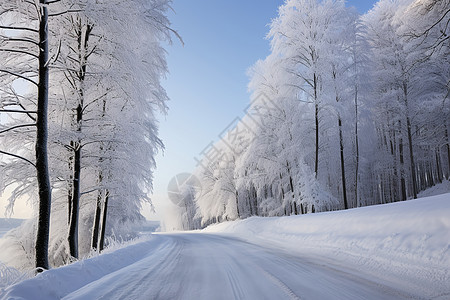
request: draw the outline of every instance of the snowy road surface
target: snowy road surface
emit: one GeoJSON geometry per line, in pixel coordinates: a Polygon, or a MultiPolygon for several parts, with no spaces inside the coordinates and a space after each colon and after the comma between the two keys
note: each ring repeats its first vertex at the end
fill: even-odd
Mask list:
{"type": "Polygon", "coordinates": [[[192,299],[341,299],[349,300],[358,299],[450,299],[450,193],[421,199],[342,211],[276,218],[261,218],[255,217],[211,226],[200,232],[163,234],[154,234],[128,243],[117,249],[113,245],[101,254],[60,268],[55,268],[11,286],[3,285],[0,267],[0,300],[9,299],[192,299]]]}
{"type": "Polygon", "coordinates": [[[195,233],[156,235],[152,242],[159,245],[134,263],[109,274],[66,295],[63,299],[393,299],[412,298],[409,294],[359,276],[358,273],[335,269],[331,266],[313,262],[272,249],[264,248],[235,239],[218,235],[195,233]]]}

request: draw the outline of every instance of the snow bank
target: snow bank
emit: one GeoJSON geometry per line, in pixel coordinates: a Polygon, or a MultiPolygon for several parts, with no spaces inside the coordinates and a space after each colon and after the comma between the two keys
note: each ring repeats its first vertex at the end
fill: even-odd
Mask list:
{"type": "Polygon", "coordinates": [[[166,246],[167,241],[161,241],[157,236],[153,236],[145,241],[140,240],[131,243],[136,243],[120,249],[107,249],[106,253],[92,258],[76,262],[70,265],[46,271],[32,278],[23,281],[13,286],[5,287],[0,287],[0,299],[44,299],[48,300],[53,299],[60,299],[74,291],[99,279],[107,275],[137,263],[153,251],[162,247],[166,246]]]}
{"type": "Polygon", "coordinates": [[[253,243],[285,250],[291,253],[327,261],[332,265],[350,268],[367,276],[383,278],[393,286],[399,286],[412,291],[435,290],[445,299],[450,299],[450,193],[442,195],[402,202],[340,211],[278,218],[264,218],[254,217],[244,220],[213,225],[205,229],[204,232],[232,235],[253,243]]]}
{"type": "Polygon", "coordinates": [[[433,196],[448,193],[450,193],[450,180],[443,180],[443,182],[435,185],[435,186],[432,187],[418,193],[418,198],[421,198],[433,196]]]}

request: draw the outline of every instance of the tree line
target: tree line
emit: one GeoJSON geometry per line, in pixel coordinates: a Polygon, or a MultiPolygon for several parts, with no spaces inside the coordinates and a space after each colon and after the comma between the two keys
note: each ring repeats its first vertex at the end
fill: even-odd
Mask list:
{"type": "Polygon", "coordinates": [[[177,204],[166,221],[166,229],[197,229],[213,223],[255,216],[274,216],[295,215],[387,203],[415,198],[420,191],[449,178],[450,172],[449,35],[450,1],[414,0],[381,0],[366,14],[362,16],[339,0],[288,0],[279,9],[279,16],[271,22],[268,38],[271,44],[270,56],[257,62],[249,71],[252,100],[247,115],[217,143],[209,148],[193,174],[201,186],[188,181],[180,187],[177,204]]]}
{"type": "Polygon", "coordinates": [[[9,207],[12,212],[16,198],[26,198],[35,207],[36,217],[21,227],[19,235],[11,239],[5,251],[17,251],[27,258],[20,267],[34,266],[40,270],[67,263],[91,251],[104,249],[106,236],[126,236],[131,223],[141,221],[140,209],[143,202],[151,203],[148,195],[152,188],[152,173],[155,166],[154,155],[164,146],[158,136],[156,113],[166,113],[167,94],[159,82],[168,72],[162,42],[170,42],[173,31],[165,14],[170,4],[170,0],[100,1],[84,0],[13,0],[0,2],[0,129],[0,192],[10,192],[9,207]],[[33,245],[23,246],[26,240],[33,240],[33,245]]]}

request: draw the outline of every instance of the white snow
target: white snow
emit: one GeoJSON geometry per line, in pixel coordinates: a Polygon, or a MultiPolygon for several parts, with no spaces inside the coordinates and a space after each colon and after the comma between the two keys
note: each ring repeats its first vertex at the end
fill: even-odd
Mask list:
{"type": "Polygon", "coordinates": [[[422,198],[427,197],[444,194],[450,192],[450,180],[443,180],[443,182],[438,184],[419,193],[418,194],[418,198],[422,198]]]}
{"type": "Polygon", "coordinates": [[[167,234],[155,234],[141,242],[121,249],[63,267],[51,270],[7,288],[0,288],[0,299],[347,299],[406,299],[417,298],[450,299],[450,193],[437,196],[397,203],[342,211],[276,218],[252,218],[212,226],[202,231],[167,234]]]}
{"type": "Polygon", "coordinates": [[[343,268],[349,267],[367,277],[379,279],[394,287],[410,291],[414,294],[427,298],[444,297],[441,299],[450,299],[450,193],[414,200],[347,210],[343,211],[278,218],[262,218],[254,217],[241,221],[224,223],[208,227],[205,231],[212,233],[229,234],[252,243],[285,250],[292,254],[313,258],[343,268]]]}
{"type": "Polygon", "coordinates": [[[450,300],[450,193],[437,196],[403,202],[340,211],[279,218],[251,218],[237,222],[230,222],[211,226],[205,231],[223,234],[226,233],[258,245],[269,245],[298,255],[316,258],[340,267],[350,267],[367,276],[376,277],[404,290],[408,290],[425,298],[441,296],[450,300]]]}

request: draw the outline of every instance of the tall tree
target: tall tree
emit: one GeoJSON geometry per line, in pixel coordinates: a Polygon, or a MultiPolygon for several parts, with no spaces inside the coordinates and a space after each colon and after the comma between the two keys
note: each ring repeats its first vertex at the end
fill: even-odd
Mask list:
{"type": "MultiPolygon", "coordinates": [[[[2,73],[15,77],[12,82],[7,80],[8,83],[13,83],[15,79],[23,79],[37,85],[36,118],[35,162],[36,174],[39,198],[39,208],[37,232],[35,251],[36,268],[40,270],[49,268],[48,253],[51,199],[51,191],[47,149],[48,127],[47,123],[48,105],[49,83],[49,61],[48,8],[48,4],[46,0],[39,0],[39,2],[32,2],[12,1],[7,3],[3,3],[0,7],[0,13],[7,18],[18,17],[19,19],[18,23],[30,21],[30,24],[38,24],[38,29],[12,25],[7,26],[1,25],[2,29],[18,31],[20,38],[12,37],[2,34],[2,38],[8,45],[12,43],[17,45],[10,48],[3,48],[2,52],[19,54],[34,57],[38,60],[37,67],[37,83],[33,79],[33,68],[26,70],[9,70],[6,68],[1,70],[2,73]],[[38,54],[28,48],[29,43],[38,46],[38,54]],[[35,36],[29,37],[27,33],[33,33],[35,36]],[[34,8],[35,12],[34,16],[30,13],[34,8]]],[[[3,150],[2,154],[7,154],[3,150]]],[[[16,154],[12,157],[18,157],[16,154]]]]}
{"type": "Polygon", "coordinates": [[[47,122],[48,104],[49,82],[49,46],[48,23],[48,15],[47,0],[40,0],[40,5],[39,10],[40,14],[39,25],[39,80],[38,89],[37,112],[36,125],[37,129],[36,140],[36,165],[39,194],[39,219],[37,232],[36,251],[36,267],[45,269],[49,269],[48,254],[49,231],[50,223],[51,197],[51,189],[50,185],[47,148],[48,138],[48,127],[47,122]]]}
{"type": "MultiPolygon", "coordinates": [[[[157,135],[158,129],[155,113],[159,111],[165,113],[167,96],[159,81],[167,71],[164,49],[160,43],[164,40],[169,41],[174,33],[165,14],[171,1],[163,0],[124,2],[68,1],[52,1],[51,5],[36,5],[29,1],[29,7],[18,5],[9,11],[14,17],[21,12],[27,17],[34,17],[35,8],[53,9],[47,16],[54,18],[47,24],[49,49],[55,50],[47,56],[46,67],[51,70],[49,81],[49,97],[59,101],[50,101],[48,119],[51,175],[53,188],[52,222],[50,239],[51,265],[60,265],[71,261],[70,256],[84,255],[90,250],[93,235],[99,236],[101,247],[106,246],[106,238],[113,233],[123,237],[127,237],[130,223],[143,221],[140,212],[142,202],[151,202],[149,195],[152,188],[153,170],[155,166],[154,156],[163,145],[157,135]],[[99,205],[103,210],[101,219],[95,214],[99,205]],[[101,203],[96,203],[100,193],[101,203]],[[97,230],[98,234],[92,233],[90,229],[97,230]],[[68,210],[71,221],[67,221],[68,210]]],[[[10,199],[25,195],[33,195],[35,178],[30,178],[28,169],[34,165],[30,144],[33,138],[26,126],[5,131],[5,140],[14,142],[9,145],[8,153],[23,157],[2,162],[1,166],[10,176],[2,176],[1,188],[18,183],[10,199]],[[20,145],[11,133],[19,129],[26,137],[20,145]]],[[[8,80],[2,81],[2,110],[5,103],[25,117],[33,119],[36,111],[31,109],[36,103],[32,98],[9,89],[15,80],[9,70],[0,75],[8,80]],[[3,90],[9,91],[6,97],[3,90]]],[[[38,87],[38,54],[30,51],[31,55],[10,51],[4,60],[20,69],[15,73],[38,87]],[[27,71],[26,66],[33,66],[32,72],[27,71]]],[[[20,37],[22,45],[37,46],[37,42],[31,39],[40,32],[34,29],[25,31],[28,35],[20,37]]],[[[39,20],[35,17],[29,24],[39,26],[39,20]]],[[[32,227],[24,225],[24,232],[34,232],[32,227]]],[[[19,120],[11,120],[12,128],[16,125],[19,120]]],[[[21,23],[14,27],[27,27],[21,23]]],[[[2,9],[10,3],[2,3],[2,9]]],[[[3,50],[0,55],[8,53],[3,50]]]]}

